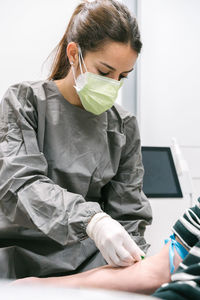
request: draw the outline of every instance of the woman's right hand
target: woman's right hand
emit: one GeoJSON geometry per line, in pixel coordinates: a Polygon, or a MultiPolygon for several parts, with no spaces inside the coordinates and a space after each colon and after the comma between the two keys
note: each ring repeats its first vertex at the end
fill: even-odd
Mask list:
{"type": "Polygon", "coordinates": [[[144,252],[140,249],[120,223],[113,219],[105,213],[97,213],[91,220],[87,226],[86,231],[89,237],[94,240],[97,247],[109,265],[116,267],[121,266],[128,266],[141,259],[141,256],[145,256],[144,252]]]}

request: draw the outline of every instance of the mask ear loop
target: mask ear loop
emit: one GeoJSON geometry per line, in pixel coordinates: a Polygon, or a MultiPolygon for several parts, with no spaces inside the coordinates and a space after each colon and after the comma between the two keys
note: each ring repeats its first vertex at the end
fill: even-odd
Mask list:
{"type": "MultiPolygon", "coordinates": [[[[78,46],[79,60],[79,64],[81,72],[81,74],[83,74],[82,63],[83,63],[85,70],[87,73],[87,68],[86,66],[83,58],[81,49],[79,45],[78,46]]],[[[72,66],[72,71],[75,83],[77,86],[77,81],[76,79],[75,72],[73,64],[73,62],[70,62],[71,68],[72,66]]]]}
{"type": "Polygon", "coordinates": [[[85,69],[86,73],[87,72],[87,68],[84,61],[82,53],[80,46],[78,46],[79,58],[80,61],[79,61],[81,73],[83,74],[82,64],[82,62],[85,69]]]}
{"type": "Polygon", "coordinates": [[[74,67],[73,62],[70,62],[71,68],[72,66],[72,71],[75,83],[76,85],[77,83],[77,81],[75,75],[74,67]]]}

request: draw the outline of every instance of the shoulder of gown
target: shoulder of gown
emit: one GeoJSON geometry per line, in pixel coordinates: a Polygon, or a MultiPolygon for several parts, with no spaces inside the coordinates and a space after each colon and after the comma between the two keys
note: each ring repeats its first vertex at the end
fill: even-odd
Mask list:
{"type": "Polygon", "coordinates": [[[46,97],[46,86],[48,82],[48,80],[40,80],[36,81],[24,81],[13,84],[9,86],[3,97],[3,99],[5,98],[6,100],[8,94],[12,93],[16,95],[17,99],[21,102],[21,100],[25,99],[29,99],[33,104],[39,99],[40,100],[44,100],[46,97]]]}

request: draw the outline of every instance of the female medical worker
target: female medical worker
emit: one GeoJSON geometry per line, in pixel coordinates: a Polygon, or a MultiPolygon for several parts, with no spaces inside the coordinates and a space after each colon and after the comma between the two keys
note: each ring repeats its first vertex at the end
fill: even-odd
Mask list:
{"type": "Polygon", "coordinates": [[[46,81],[24,82],[9,87],[1,102],[0,143],[0,278],[20,278],[30,276],[46,277],[76,273],[108,263],[114,266],[127,266],[140,259],[148,247],[143,237],[145,226],[151,222],[151,209],[147,200],[142,191],[143,168],[141,160],[140,141],[136,119],[114,103],[123,78],[132,70],[141,48],[140,37],[136,21],[124,5],[113,0],[98,0],[91,2],[84,1],[75,9],[63,38],[60,42],[50,77],[46,81]]]}

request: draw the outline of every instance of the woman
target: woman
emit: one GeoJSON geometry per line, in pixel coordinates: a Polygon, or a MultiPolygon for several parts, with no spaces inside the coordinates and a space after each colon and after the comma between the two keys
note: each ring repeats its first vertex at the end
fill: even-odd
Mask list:
{"type": "Polygon", "coordinates": [[[123,79],[133,68],[142,46],[136,20],[130,14],[125,6],[115,1],[110,0],[84,2],[75,9],[65,33],[58,46],[57,53],[49,79],[44,81],[30,82],[23,82],[10,87],[1,102],[0,147],[1,166],[0,173],[0,278],[20,278],[30,276],[45,277],[76,273],[106,264],[117,266],[127,266],[139,260],[148,247],[143,237],[145,226],[151,222],[151,210],[148,202],[142,191],[143,168],[141,160],[140,141],[136,119],[114,103],[123,79]]]}

